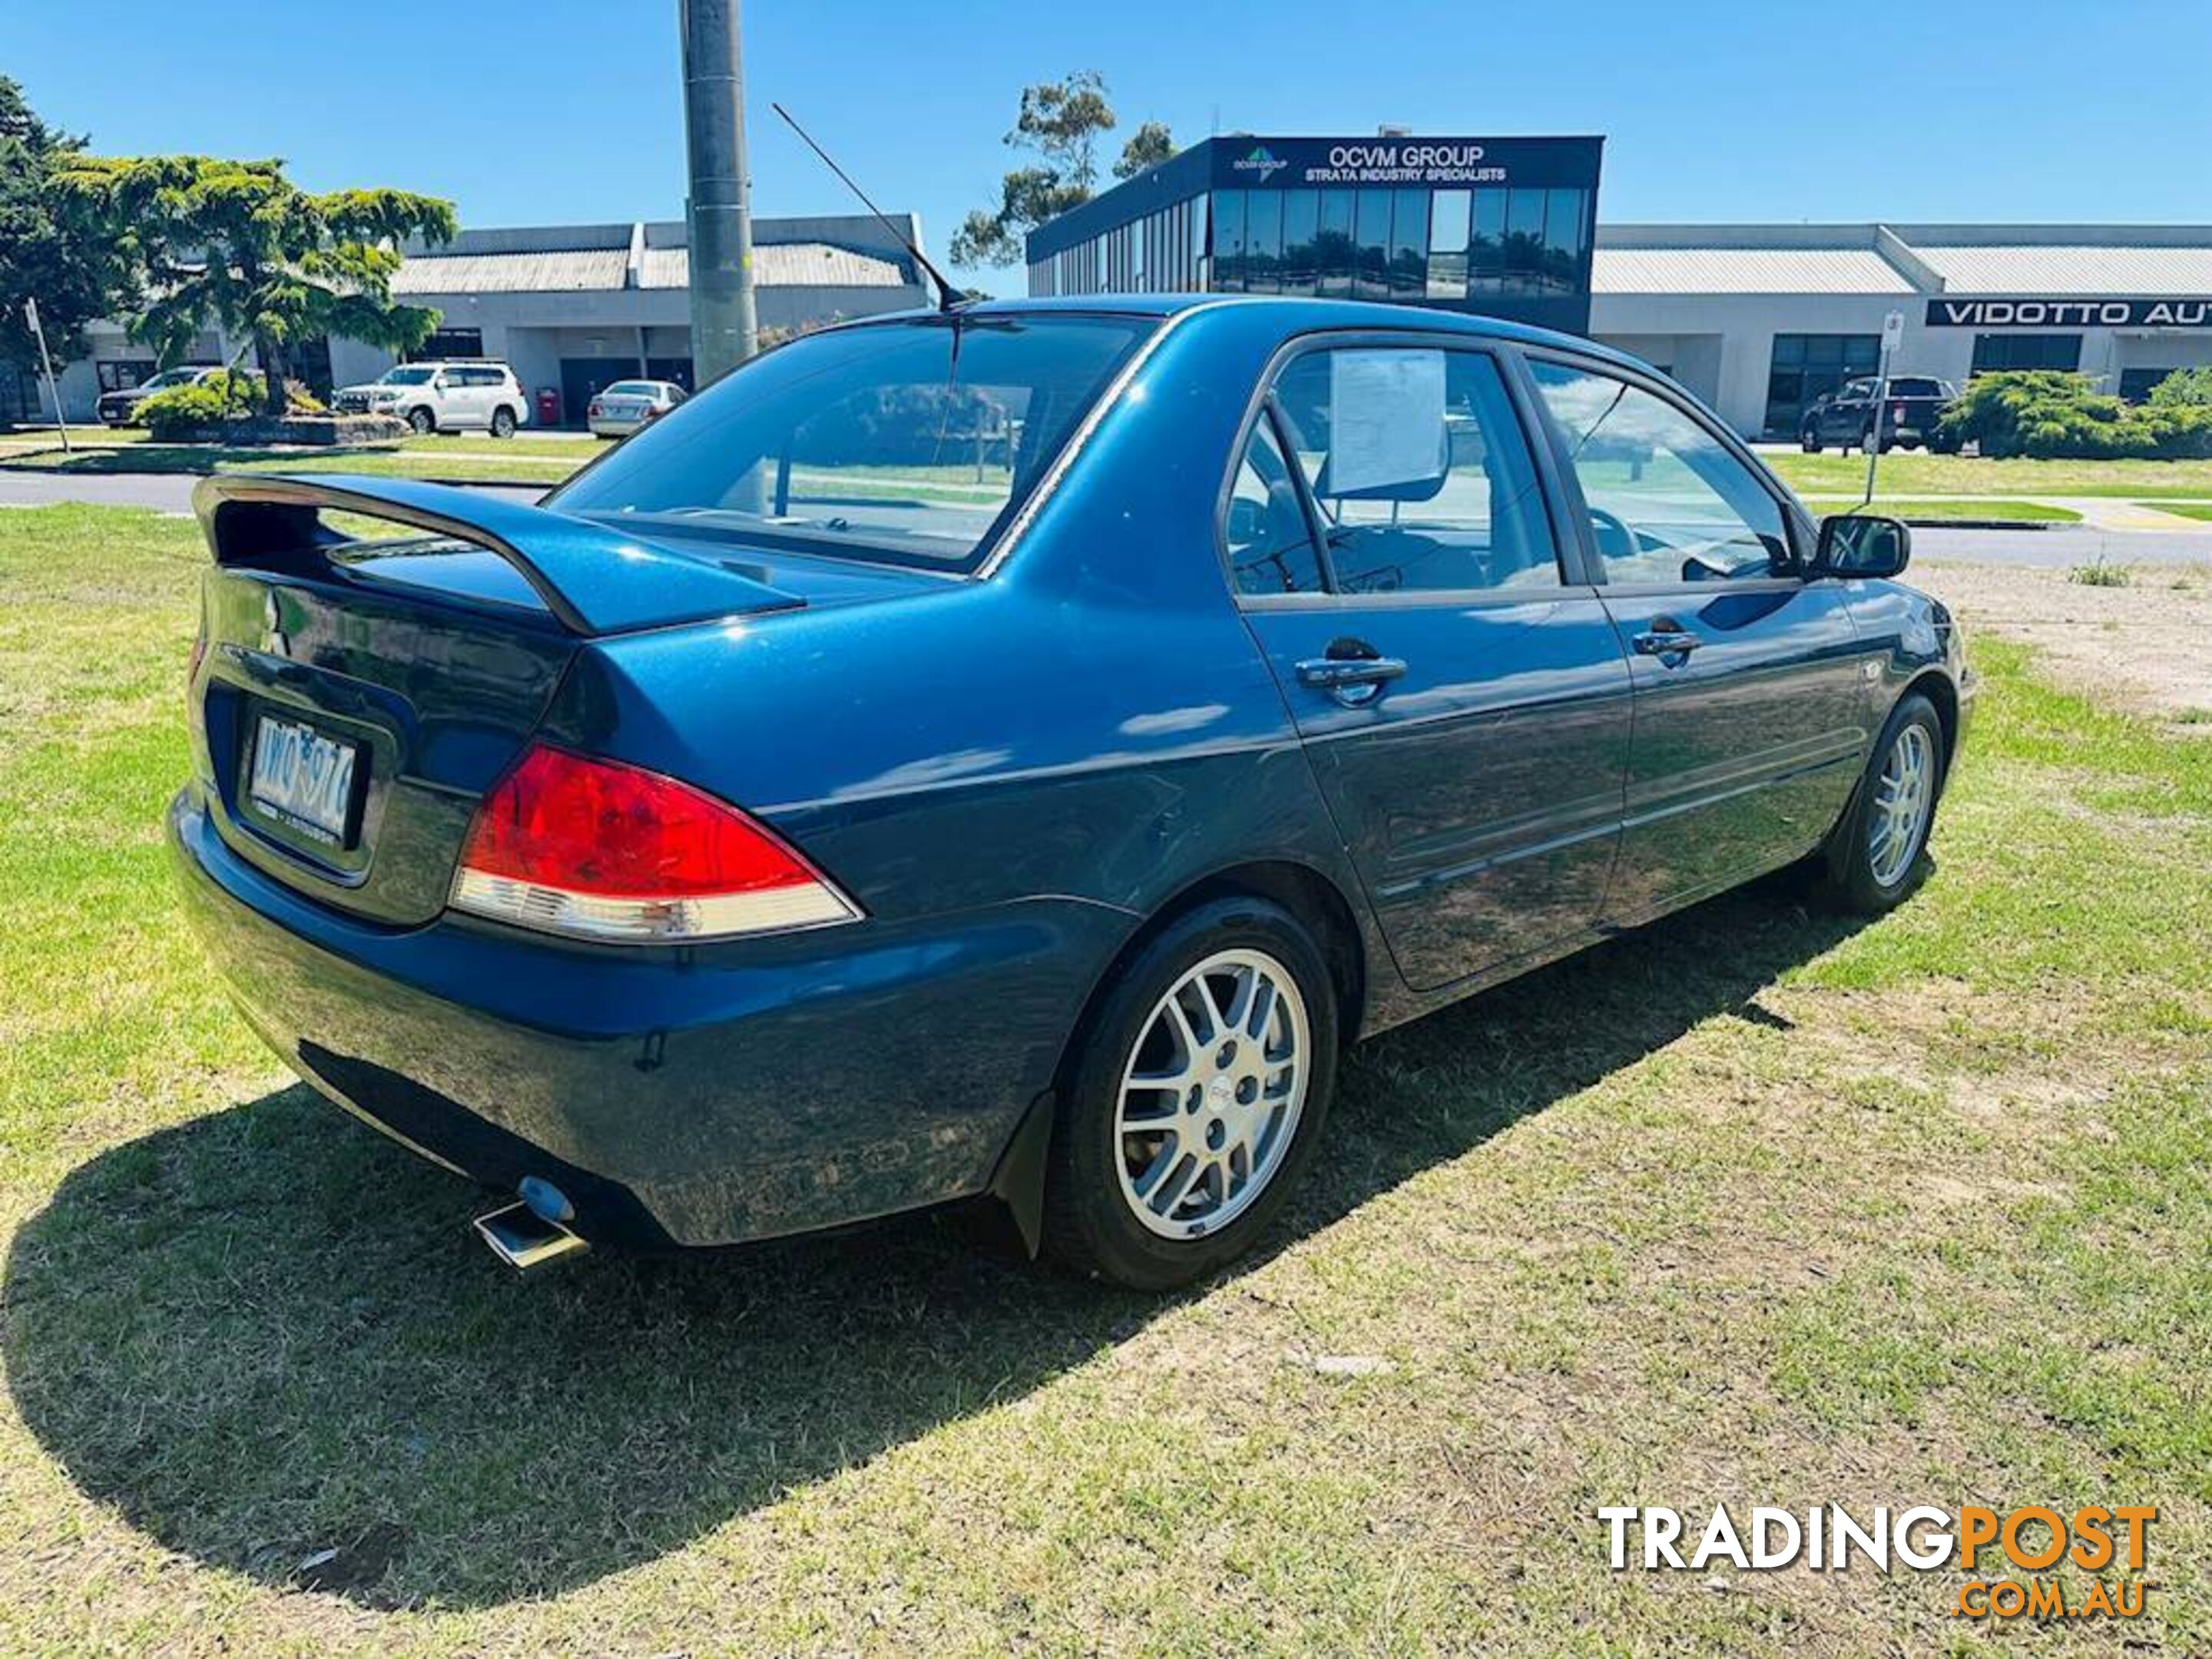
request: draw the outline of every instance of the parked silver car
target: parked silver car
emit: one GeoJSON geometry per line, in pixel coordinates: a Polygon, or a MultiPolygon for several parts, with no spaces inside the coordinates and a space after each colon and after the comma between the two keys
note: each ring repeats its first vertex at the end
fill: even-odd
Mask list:
{"type": "Polygon", "coordinates": [[[592,397],[587,409],[587,424],[592,434],[603,438],[621,438],[636,431],[684,402],[688,395],[682,386],[664,380],[631,380],[615,382],[592,397]]]}

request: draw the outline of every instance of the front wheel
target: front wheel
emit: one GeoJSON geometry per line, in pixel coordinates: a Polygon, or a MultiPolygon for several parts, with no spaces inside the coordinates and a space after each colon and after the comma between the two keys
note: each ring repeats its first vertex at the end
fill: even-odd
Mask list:
{"type": "Polygon", "coordinates": [[[1212,902],[1171,922],[1114,977],[1072,1053],[1051,1151],[1046,1218],[1047,1249],[1075,1270],[1135,1289],[1158,1291],[1186,1285],[1249,1250],[1278,1212],[1310,1155],[1333,1091],[1338,1038],[1337,1007],[1328,970],[1310,931],[1287,911],[1263,899],[1237,897],[1212,902]]]}
{"type": "Polygon", "coordinates": [[[1917,693],[1902,699],[1886,725],[1850,805],[1831,835],[1824,887],[1841,906],[1864,915],[1880,915],[1897,906],[1917,887],[1928,872],[1924,854],[1944,779],[1943,732],[1940,718],[1929,700],[1917,693]]]}
{"type": "Polygon", "coordinates": [[[503,440],[513,437],[518,425],[514,410],[501,405],[492,412],[489,423],[489,432],[492,438],[503,440]]]}
{"type": "Polygon", "coordinates": [[[1802,453],[1814,454],[1821,453],[1822,442],[1816,425],[1808,422],[1801,432],[1801,448],[1802,453]]]}

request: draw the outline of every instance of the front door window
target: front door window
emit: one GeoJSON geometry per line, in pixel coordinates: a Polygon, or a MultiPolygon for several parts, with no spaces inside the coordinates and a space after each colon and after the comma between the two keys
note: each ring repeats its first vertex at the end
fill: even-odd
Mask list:
{"type": "Polygon", "coordinates": [[[1783,509],[1772,493],[1717,436],[1675,404],[1635,384],[1596,371],[1538,360],[1529,365],[1542,400],[1559,428],[1589,514],[1592,532],[1610,585],[1756,579],[1790,573],[1793,566],[1783,509]]]}

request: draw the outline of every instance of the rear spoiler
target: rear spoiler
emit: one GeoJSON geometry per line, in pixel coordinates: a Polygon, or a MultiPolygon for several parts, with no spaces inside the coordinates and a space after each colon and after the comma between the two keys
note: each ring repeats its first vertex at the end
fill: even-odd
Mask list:
{"type": "Polygon", "coordinates": [[[193,504],[216,564],[252,566],[309,575],[329,573],[328,551],[349,539],[320,521],[325,510],[361,514],[449,538],[489,550],[515,568],[562,628],[577,635],[599,635],[802,606],[805,602],[728,567],[643,541],[599,523],[477,491],[420,481],[350,475],[228,474],[204,477],[193,490],[193,504]]]}

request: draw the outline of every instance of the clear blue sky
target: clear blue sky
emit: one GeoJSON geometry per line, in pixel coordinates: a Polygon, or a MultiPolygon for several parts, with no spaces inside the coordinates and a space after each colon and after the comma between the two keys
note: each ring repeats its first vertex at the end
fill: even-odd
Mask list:
{"type": "MultiPolygon", "coordinates": [[[[744,23],[756,210],[765,215],[842,209],[842,191],[768,111],[770,98],[789,105],[885,207],[920,211],[934,254],[967,208],[986,202],[1011,159],[1000,143],[1022,83],[1084,67],[1105,72],[1125,131],[1158,118],[1186,143],[1215,131],[1364,134],[1391,120],[1427,134],[1598,132],[1607,137],[1601,217],[1629,220],[1961,220],[2193,222],[2212,219],[2212,0],[1947,0],[1843,5],[1589,0],[1535,5],[1484,0],[1051,4],[1018,0],[749,0],[744,23]]],[[[280,155],[309,187],[389,183],[453,198],[471,225],[680,217],[684,189],[675,0],[0,0],[0,64],[52,122],[90,133],[101,151],[280,155]]],[[[1020,284],[1012,271],[976,279],[1003,292],[1020,284]]]]}

